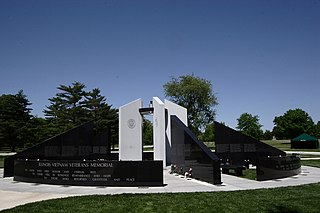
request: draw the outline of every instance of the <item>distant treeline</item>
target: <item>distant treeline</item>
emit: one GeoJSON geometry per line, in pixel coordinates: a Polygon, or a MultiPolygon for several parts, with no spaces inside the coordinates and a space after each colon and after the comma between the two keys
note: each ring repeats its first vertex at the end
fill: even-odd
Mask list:
{"type": "MultiPolygon", "coordinates": [[[[31,115],[31,104],[27,97],[22,90],[15,94],[2,94],[0,97],[0,149],[6,146],[6,150],[15,151],[18,149],[25,149],[81,124],[87,121],[93,120],[95,125],[95,131],[98,132],[107,127],[111,129],[111,142],[113,145],[118,143],[118,109],[112,107],[112,105],[107,103],[105,96],[101,95],[101,90],[97,88],[87,91],[85,85],[79,82],[75,82],[70,85],[61,85],[57,86],[58,92],[54,97],[49,98],[50,104],[43,110],[45,117],[41,118],[31,115]]],[[[193,75],[188,75],[173,79],[164,85],[165,95],[174,102],[187,108],[188,112],[188,120],[189,126],[202,141],[209,142],[214,141],[214,131],[213,120],[216,111],[212,108],[218,104],[210,82],[193,75]],[[206,92],[208,95],[203,97],[206,92]]],[[[303,133],[307,133],[317,137],[320,137],[320,120],[316,125],[310,116],[304,111],[300,109],[289,110],[283,115],[274,118],[274,127],[272,131],[268,130],[263,132],[257,115],[254,116],[248,113],[244,113],[239,116],[237,129],[243,133],[258,139],[271,140],[274,136],[278,139],[291,139],[303,133]]],[[[152,123],[148,120],[144,120],[143,135],[144,145],[151,145],[153,141],[152,123]]]]}

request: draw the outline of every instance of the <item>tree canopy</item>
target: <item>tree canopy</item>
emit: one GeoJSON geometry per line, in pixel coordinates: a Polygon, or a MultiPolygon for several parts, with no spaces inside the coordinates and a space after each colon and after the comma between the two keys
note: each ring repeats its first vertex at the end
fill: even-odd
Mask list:
{"type": "Polygon", "coordinates": [[[84,102],[84,98],[86,94],[85,90],[84,92],[85,85],[79,82],[75,82],[70,86],[60,85],[57,89],[61,91],[55,95],[57,96],[53,97],[54,98],[49,98],[50,104],[44,111],[46,118],[53,121],[61,123],[61,125],[66,125],[68,124],[72,126],[77,125],[87,120],[86,111],[84,102]]]}
{"type": "Polygon", "coordinates": [[[8,94],[4,94],[0,96],[0,146],[6,146],[10,147],[12,152],[16,151],[16,147],[21,144],[24,140],[24,136],[28,133],[28,124],[32,117],[30,113],[32,111],[29,107],[31,104],[21,89],[16,95],[8,94]]]}
{"type": "Polygon", "coordinates": [[[101,95],[100,89],[96,88],[90,91],[85,90],[85,85],[79,82],[75,82],[70,86],[62,85],[57,87],[59,91],[55,97],[50,98],[50,104],[44,111],[46,118],[40,118],[32,116],[30,106],[31,104],[21,89],[16,95],[8,94],[4,94],[0,96],[0,147],[10,147],[11,151],[16,151],[16,148],[27,148],[58,134],[90,120],[94,121],[96,132],[100,132],[103,128],[109,127],[111,131],[111,139],[114,144],[118,139],[118,117],[117,110],[107,103],[105,97],[101,95]]]}
{"type": "Polygon", "coordinates": [[[315,127],[316,135],[318,137],[320,137],[320,121],[318,121],[315,127]]]}
{"type": "Polygon", "coordinates": [[[262,128],[261,130],[262,126],[259,122],[259,117],[256,115],[254,116],[248,113],[244,113],[240,115],[241,116],[237,119],[238,123],[238,124],[236,128],[241,132],[258,140],[262,137],[263,133],[262,128]]]}
{"type": "Polygon", "coordinates": [[[214,133],[215,135],[214,124],[212,123],[208,124],[207,124],[205,128],[205,130],[201,135],[200,139],[205,142],[213,142],[214,140],[214,133]]]}
{"type": "Polygon", "coordinates": [[[192,74],[178,77],[179,78],[172,77],[170,81],[163,85],[164,91],[165,96],[170,100],[181,106],[185,107],[188,111],[188,124],[191,129],[195,134],[199,135],[206,126],[208,124],[213,122],[215,118],[215,110],[213,109],[218,103],[217,98],[213,92],[211,82],[203,78],[197,77],[192,74]]]}
{"type": "Polygon", "coordinates": [[[118,118],[117,109],[112,108],[112,106],[106,103],[106,98],[99,93],[101,93],[100,89],[96,88],[90,91],[85,91],[86,86],[82,83],[78,82],[75,82],[70,85],[60,85],[57,89],[61,91],[57,93],[55,97],[49,99],[51,104],[44,111],[46,118],[52,122],[52,123],[61,128],[61,131],[65,131],[65,130],[81,124],[92,119],[95,123],[95,127],[96,131],[99,131],[106,127],[110,127],[113,134],[113,138],[116,139],[118,132],[118,118]]]}
{"type": "Polygon", "coordinates": [[[308,115],[309,114],[301,109],[295,109],[293,110],[288,110],[285,114],[281,116],[275,117],[274,121],[273,121],[275,126],[274,127],[273,131],[277,139],[291,139],[296,137],[303,133],[307,133],[311,135],[315,135],[316,133],[316,129],[312,118],[308,115]]]}
{"type": "Polygon", "coordinates": [[[153,125],[151,121],[147,119],[143,119],[143,144],[146,145],[152,145],[153,143],[153,125]]]}

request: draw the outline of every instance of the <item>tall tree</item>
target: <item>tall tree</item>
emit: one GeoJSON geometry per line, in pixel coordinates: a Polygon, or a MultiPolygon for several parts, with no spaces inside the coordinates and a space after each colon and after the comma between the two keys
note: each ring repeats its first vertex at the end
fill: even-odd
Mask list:
{"type": "Polygon", "coordinates": [[[269,140],[273,139],[273,132],[272,132],[268,130],[266,130],[263,134],[262,139],[265,140],[269,140]]]}
{"type": "Polygon", "coordinates": [[[95,124],[96,131],[98,132],[107,127],[109,127],[111,131],[112,135],[112,140],[115,141],[118,139],[118,110],[107,104],[105,96],[100,95],[101,92],[99,88],[95,88],[91,91],[86,93],[84,104],[86,108],[87,114],[88,112],[87,116],[90,120],[94,120],[95,124]]]}
{"type": "Polygon", "coordinates": [[[315,127],[315,132],[316,132],[315,134],[319,139],[320,135],[320,121],[318,121],[315,127]]]}
{"type": "Polygon", "coordinates": [[[205,130],[202,135],[202,141],[207,142],[213,142],[214,140],[214,135],[215,131],[214,129],[214,125],[212,122],[211,124],[207,124],[205,128],[205,130]]]}
{"type": "Polygon", "coordinates": [[[153,143],[153,127],[152,122],[146,119],[143,119],[143,144],[146,145],[152,145],[153,143]]]}
{"type": "Polygon", "coordinates": [[[189,126],[193,132],[199,136],[199,135],[206,126],[208,124],[213,122],[215,117],[215,111],[213,108],[218,104],[217,99],[215,95],[212,90],[212,86],[211,82],[203,78],[197,77],[192,74],[192,75],[181,76],[177,78],[172,77],[170,81],[164,84],[164,93],[166,97],[177,104],[187,108],[188,112],[188,122],[189,126]]]}
{"type": "Polygon", "coordinates": [[[5,94],[0,96],[0,141],[2,146],[9,146],[13,152],[16,151],[16,147],[20,145],[28,139],[22,136],[27,134],[28,128],[28,124],[32,116],[30,115],[31,110],[29,107],[31,104],[21,89],[16,95],[9,94],[5,94]]]}
{"type": "Polygon", "coordinates": [[[86,94],[85,90],[84,92],[85,85],[79,82],[75,82],[70,86],[61,85],[57,88],[62,92],[57,93],[55,97],[49,99],[51,104],[44,111],[45,115],[47,119],[52,120],[57,123],[61,126],[63,131],[69,128],[80,124],[88,119],[86,116],[86,111],[84,103],[84,99],[86,94]]]}
{"type": "Polygon", "coordinates": [[[74,82],[71,86],[61,85],[57,88],[61,91],[54,97],[49,99],[51,104],[47,108],[44,112],[46,116],[47,120],[51,121],[51,126],[55,127],[61,132],[71,128],[80,124],[86,121],[93,120],[95,124],[95,130],[98,132],[107,127],[110,127],[113,141],[117,140],[118,134],[118,118],[117,109],[112,108],[112,106],[106,103],[106,98],[101,95],[100,89],[96,88],[90,91],[89,92],[85,91],[86,86],[79,82],[74,82]]]}
{"type": "Polygon", "coordinates": [[[237,119],[238,123],[238,124],[236,128],[241,132],[247,135],[259,140],[262,136],[263,135],[262,126],[259,122],[259,117],[256,115],[254,116],[248,113],[244,113],[240,115],[241,116],[237,119]]]}
{"type": "Polygon", "coordinates": [[[315,134],[315,126],[312,118],[308,115],[309,114],[301,109],[295,109],[293,110],[288,110],[285,114],[281,116],[275,117],[274,121],[273,121],[275,126],[274,127],[273,131],[277,139],[291,139],[296,137],[303,133],[307,133],[313,135],[315,134]]]}

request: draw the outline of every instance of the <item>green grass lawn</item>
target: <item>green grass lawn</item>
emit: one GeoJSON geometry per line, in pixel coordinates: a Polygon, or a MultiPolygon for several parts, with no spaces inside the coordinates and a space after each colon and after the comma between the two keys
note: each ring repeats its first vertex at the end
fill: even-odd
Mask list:
{"type": "Polygon", "coordinates": [[[0,156],[0,168],[3,168],[4,166],[4,159],[7,157],[5,156],[0,156]]]}
{"type": "Polygon", "coordinates": [[[264,140],[261,142],[263,142],[276,148],[283,150],[288,150],[292,149],[290,147],[291,145],[290,140],[264,140]]]}
{"type": "MultiPolygon", "coordinates": [[[[253,180],[256,180],[256,170],[254,169],[247,169],[243,171],[243,176],[241,176],[241,177],[253,180]]],[[[320,168],[320,160],[301,160],[301,165],[305,166],[309,166],[316,167],[320,168]]],[[[235,175],[236,174],[230,173],[231,175],[235,175]]]]}
{"type": "Polygon", "coordinates": [[[264,140],[261,142],[263,142],[274,147],[284,151],[298,151],[315,152],[320,152],[320,149],[291,149],[291,145],[290,140],[264,140]]]}
{"type": "Polygon", "coordinates": [[[189,212],[255,212],[274,212],[319,212],[320,206],[320,184],[312,184],[308,185],[282,188],[253,190],[247,191],[221,192],[203,193],[175,193],[153,194],[133,194],[111,195],[101,195],[85,196],[68,198],[51,200],[28,204],[11,209],[3,211],[7,213],[22,212],[35,212],[39,213],[56,212],[75,212],[79,213],[86,212],[93,212],[97,213],[104,212],[136,212],[140,213],[147,212],[189,212]]]}
{"type": "Polygon", "coordinates": [[[301,165],[308,166],[316,167],[320,168],[320,160],[301,160],[301,165]]]}
{"type": "MultiPolygon", "coordinates": [[[[282,188],[227,192],[197,193],[175,193],[153,194],[133,194],[111,195],[93,195],[51,200],[27,204],[9,210],[1,211],[6,213],[23,212],[35,212],[39,213],[56,212],[75,212],[79,213],[86,212],[140,212],[205,212],[266,212],[270,213],[291,212],[319,212],[320,206],[320,183],[308,185],[282,188]]],[[[266,141],[266,143],[283,150],[290,150],[290,143],[287,141],[266,141]]],[[[320,160],[308,160],[306,161],[301,161],[301,165],[320,167],[320,160]]],[[[255,179],[256,177],[255,170],[244,170],[244,178],[255,179]]],[[[4,156],[0,156],[0,167],[3,167],[4,156]]],[[[320,150],[307,150],[310,151],[320,151],[320,150]]],[[[208,145],[213,146],[213,143],[208,145]]]]}
{"type": "MultiPolygon", "coordinates": [[[[274,147],[284,151],[298,151],[315,152],[320,152],[320,149],[291,149],[291,145],[290,140],[262,140],[262,142],[263,142],[274,147]]],[[[216,149],[215,148],[215,143],[213,142],[204,142],[204,144],[212,150],[216,149]]],[[[320,156],[320,153],[319,154],[320,156]]]]}

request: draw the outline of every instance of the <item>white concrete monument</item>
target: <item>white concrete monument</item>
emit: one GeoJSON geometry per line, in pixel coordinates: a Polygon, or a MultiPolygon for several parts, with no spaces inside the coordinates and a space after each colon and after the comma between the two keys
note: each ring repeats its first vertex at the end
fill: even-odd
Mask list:
{"type": "Polygon", "coordinates": [[[154,155],[154,160],[163,160],[165,165],[166,161],[166,148],[165,123],[165,106],[163,102],[158,98],[157,97],[153,97],[153,106],[154,110],[153,115],[153,135],[154,155]]]}
{"type": "Polygon", "coordinates": [[[142,130],[143,120],[141,112],[153,112],[153,134],[154,156],[154,160],[162,160],[164,167],[171,164],[170,154],[171,152],[171,122],[170,115],[176,115],[187,127],[187,109],[167,100],[163,103],[158,97],[153,97],[152,108],[142,108],[142,100],[138,99],[119,108],[119,160],[142,160],[143,147],[142,134],[142,130]]]}
{"type": "Polygon", "coordinates": [[[142,116],[139,111],[140,108],[142,108],[142,99],[138,99],[119,108],[119,160],[132,160],[141,161],[142,159],[143,148],[142,139],[142,129],[143,121],[142,116]]]}

